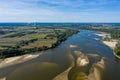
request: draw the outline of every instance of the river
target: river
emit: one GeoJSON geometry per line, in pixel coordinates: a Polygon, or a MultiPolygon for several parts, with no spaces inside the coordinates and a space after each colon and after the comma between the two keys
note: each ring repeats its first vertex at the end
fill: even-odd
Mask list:
{"type": "Polygon", "coordinates": [[[71,57],[71,54],[75,52],[73,51],[79,51],[83,53],[84,55],[88,56],[89,61],[89,65],[86,67],[73,67],[69,73],[69,80],[80,80],[74,77],[80,73],[78,72],[82,72],[88,76],[93,65],[101,60],[101,58],[104,58],[104,63],[105,67],[101,74],[101,79],[104,80],[120,80],[120,61],[114,57],[113,52],[110,48],[102,43],[102,37],[101,37],[95,34],[98,33],[98,32],[86,30],[80,30],[80,32],[70,37],[65,41],[63,42],[58,46],[56,48],[45,51],[44,52],[42,55],[34,59],[27,61],[26,62],[11,66],[0,69],[0,77],[6,77],[7,79],[8,80],[51,80],[60,73],[64,71],[70,67],[73,61],[71,57]],[[94,57],[89,57],[89,54],[95,55],[93,54],[96,54],[100,56],[96,58],[94,57]],[[71,48],[70,45],[72,45],[77,46],[72,48],[71,48]]]}

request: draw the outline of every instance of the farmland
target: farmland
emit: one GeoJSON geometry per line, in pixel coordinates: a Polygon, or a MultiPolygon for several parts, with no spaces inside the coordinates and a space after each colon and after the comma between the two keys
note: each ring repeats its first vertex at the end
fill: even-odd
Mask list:
{"type": "Polygon", "coordinates": [[[55,28],[49,27],[51,28],[45,27],[38,27],[24,26],[20,26],[18,27],[0,27],[0,58],[4,58],[13,56],[22,55],[27,53],[31,53],[32,52],[45,50],[56,47],[58,45],[63,41],[65,40],[71,35],[78,32],[78,30],[74,30],[65,28],[59,28],[61,27],[55,28]]]}

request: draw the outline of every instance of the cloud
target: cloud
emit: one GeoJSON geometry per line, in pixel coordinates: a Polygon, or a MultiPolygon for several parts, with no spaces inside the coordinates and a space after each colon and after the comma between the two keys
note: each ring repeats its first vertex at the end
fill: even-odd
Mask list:
{"type": "Polygon", "coordinates": [[[120,1],[118,0],[3,0],[1,1],[0,2],[0,21],[17,21],[24,22],[24,21],[28,22],[33,20],[45,22],[47,21],[48,22],[52,21],[57,22],[66,21],[64,22],[74,21],[78,22],[87,21],[111,21],[120,21],[117,16],[118,16],[120,12],[119,9],[120,5],[120,1]],[[104,18],[104,19],[101,18],[105,17],[104,18]]]}

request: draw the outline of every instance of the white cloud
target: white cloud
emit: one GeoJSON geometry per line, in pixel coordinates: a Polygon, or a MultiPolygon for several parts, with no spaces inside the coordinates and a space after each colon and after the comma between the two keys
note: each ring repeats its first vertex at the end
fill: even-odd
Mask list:
{"type": "Polygon", "coordinates": [[[61,22],[59,21],[66,22],[79,22],[83,21],[83,22],[87,21],[91,22],[92,21],[117,21],[118,19],[117,15],[118,16],[120,12],[120,11],[114,12],[100,7],[104,7],[104,5],[107,5],[119,2],[118,0],[90,0],[92,1],[84,0],[2,0],[0,3],[0,21],[18,21],[22,22],[33,21],[35,20],[39,22],[39,21],[46,22],[51,22],[49,21],[57,22],[61,22]]]}

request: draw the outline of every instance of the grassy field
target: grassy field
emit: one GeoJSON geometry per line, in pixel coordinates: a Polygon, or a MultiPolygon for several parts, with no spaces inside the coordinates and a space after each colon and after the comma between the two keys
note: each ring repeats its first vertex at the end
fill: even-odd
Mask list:
{"type": "Polygon", "coordinates": [[[46,50],[46,49],[53,48],[59,44],[63,41],[67,39],[67,37],[68,37],[73,34],[77,32],[77,30],[71,30],[64,28],[54,28],[50,27],[52,28],[44,27],[36,27],[24,26],[21,26],[17,27],[4,27],[0,28],[0,58],[5,57],[13,56],[26,53],[30,53],[30,52],[46,50]]]}
{"type": "Polygon", "coordinates": [[[35,41],[34,43],[30,43],[29,45],[22,46],[24,47],[21,47],[26,49],[27,47],[27,49],[36,47],[37,48],[45,46],[49,47],[53,46],[51,45],[56,42],[56,39],[50,40],[51,39],[45,40],[47,39],[43,39],[41,40],[35,41]]]}

